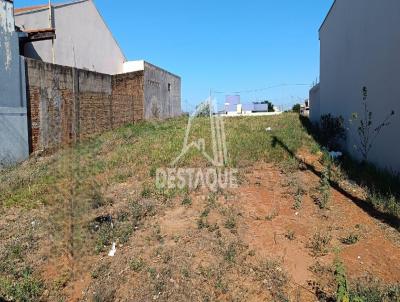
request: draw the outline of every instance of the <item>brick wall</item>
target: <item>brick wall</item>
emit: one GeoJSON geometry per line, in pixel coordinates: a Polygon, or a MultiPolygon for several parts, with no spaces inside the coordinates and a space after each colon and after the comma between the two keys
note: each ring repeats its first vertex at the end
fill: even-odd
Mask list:
{"type": "Polygon", "coordinates": [[[27,82],[27,93],[29,101],[31,148],[31,152],[47,150],[52,150],[102,132],[143,119],[144,109],[143,104],[144,100],[143,71],[114,76],[47,63],[27,58],[26,62],[27,82]]]}
{"type": "Polygon", "coordinates": [[[137,121],[143,120],[144,116],[144,74],[142,70],[137,72],[117,75],[113,76],[112,85],[112,93],[113,123],[114,127],[119,127],[125,124],[126,120],[137,121]],[[119,109],[124,108],[124,111],[119,109]]]}

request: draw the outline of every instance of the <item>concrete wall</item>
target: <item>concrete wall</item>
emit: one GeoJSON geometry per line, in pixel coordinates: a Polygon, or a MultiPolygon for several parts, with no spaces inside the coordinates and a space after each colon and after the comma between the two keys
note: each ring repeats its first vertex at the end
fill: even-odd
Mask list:
{"type": "Polygon", "coordinates": [[[159,118],[162,119],[173,117],[181,115],[181,81],[180,77],[159,68],[149,63],[145,62],[144,67],[144,84],[145,98],[144,115],[145,119],[159,118]]]}
{"type": "Polygon", "coordinates": [[[0,77],[0,89],[1,93],[0,106],[11,107],[22,107],[26,105],[23,102],[21,87],[21,75],[18,40],[18,35],[15,31],[15,28],[13,14],[13,4],[4,0],[0,0],[0,77]]]}
{"type": "MultiPolygon", "coordinates": [[[[109,74],[115,74],[123,72],[123,65],[126,60],[124,55],[98,11],[92,0],[84,0],[79,2],[60,5],[53,5],[53,15],[57,38],[54,40],[55,64],[83,69],[109,74]]],[[[20,13],[16,12],[16,24],[26,30],[33,29],[49,28],[49,11],[46,7],[33,11],[29,11],[20,13]]],[[[41,41],[27,44],[24,49],[25,55],[31,58],[42,60],[46,62],[53,62],[52,47],[52,41],[41,41]]]]}
{"type": "Polygon", "coordinates": [[[18,35],[15,31],[12,2],[0,0],[0,166],[7,165],[21,161],[27,158],[29,154],[28,137],[28,128],[24,78],[25,74],[23,59],[19,57],[18,35]]]}
{"type": "Polygon", "coordinates": [[[144,75],[142,71],[114,76],[63,66],[51,64],[27,58],[27,86],[30,104],[32,151],[50,151],[102,132],[110,130],[128,123],[132,123],[143,119],[143,105],[144,101],[143,82],[144,75]]]}
{"type": "Polygon", "coordinates": [[[321,100],[320,97],[320,84],[317,84],[310,90],[309,95],[310,108],[309,113],[309,119],[314,123],[318,123],[320,119],[321,114],[320,113],[321,100]]]}
{"type": "Polygon", "coordinates": [[[353,112],[362,113],[362,97],[361,92],[363,85],[369,88],[368,106],[373,113],[373,120],[380,123],[393,109],[396,113],[391,125],[385,128],[375,142],[370,154],[370,160],[381,167],[400,171],[400,142],[397,138],[400,125],[400,91],[399,87],[400,79],[400,1],[396,0],[379,1],[375,0],[337,0],[320,31],[321,54],[320,89],[321,102],[320,113],[331,113],[335,115],[342,115],[347,122],[348,132],[347,150],[359,158],[359,154],[354,147],[357,143],[356,127],[348,122],[353,112]]]}
{"type": "Polygon", "coordinates": [[[124,63],[123,68],[123,73],[138,71],[144,71],[144,67],[145,63],[143,60],[139,60],[135,61],[128,61],[124,63]]]}
{"type": "Polygon", "coordinates": [[[0,168],[20,162],[28,158],[29,154],[29,150],[27,122],[27,111],[26,107],[0,107],[0,168]]]}
{"type": "Polygon", "coordinates": [[[31,126],[31,143],[33,152],[51,151],[65,145],[71,144],[96,134],[145,119],[174,117],[181,114],[180,105],[180,78],[147,63],[144,71],[139,71],[115,75],[109,75],[47,63],[31,59],[26,59],[27,79],[27,88],[30,106],[31,126]],[[172,84],[168,92],[168,83],[172,84]],[[157,113],[151,110],[157,107],[157,113]],[[149,99],[153,102],[146,103],[149,99]]]}

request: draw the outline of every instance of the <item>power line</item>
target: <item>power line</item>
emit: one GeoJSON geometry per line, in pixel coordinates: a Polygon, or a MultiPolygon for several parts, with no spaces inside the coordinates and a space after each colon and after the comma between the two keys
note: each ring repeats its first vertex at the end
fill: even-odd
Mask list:
{"type": "Polygon", "coordinates": [[[285,87],[298,86],[313,86],[310,84],[293,84],[281,83],[283,84],[278,84],[269,86],[262,88],[253,89],[240,91],[230,92],[216,91],[212,90],[212,93],[215,94],[241,94],[245,93],[258,92],[267,90],[275,88],[285,87]]]}

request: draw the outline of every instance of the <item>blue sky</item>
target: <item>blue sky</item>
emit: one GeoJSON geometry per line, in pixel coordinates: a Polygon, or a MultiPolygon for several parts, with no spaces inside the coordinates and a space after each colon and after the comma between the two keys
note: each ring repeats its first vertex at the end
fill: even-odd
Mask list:
{"type": "MultiPolygon", "coordinates": [[[[221,103],[226,93],[241,92],[242,102],[269,99],[278,105],[289,106],[308,96],[309,85],[319,76],[319,50],[318,29],[332,4],[332,0],[304,0],[300,1],[288,0],[171,0],[167,1],[163,0],[95,0],[96,4],[129,60],[144,59],[181,76],[182,80],[182,102],[185,110],[190,110],[209,95],[210,89],[220,92],[215,94],[221,103]],[[294,84],[310,84],[307,86],[290,86],[294,84]]],[[[16,7],[26,6],[46,3],[46,0],[15,0],[16,7]]]]}

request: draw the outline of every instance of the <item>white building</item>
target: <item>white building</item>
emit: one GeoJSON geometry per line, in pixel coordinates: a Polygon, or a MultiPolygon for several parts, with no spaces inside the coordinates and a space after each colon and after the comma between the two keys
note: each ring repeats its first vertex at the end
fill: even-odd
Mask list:
{"type": "Polygon", "coordinates": [[[400,117],[400,0],[336,0],[329,12],[319,31],[321,57],[320,58],[320,83],[310,91],[310,119],[314,122],[318,122],[320,115],[330,113],[335,116],[342,116],[346,122],[348,129],[346,148],[353,156],[360,158],[360,154],[355,147],[359,141],[356,123],[349,123],[353,113],[363,114],[362,99],[362,87],[368,87],[368,106],[373,115],[373,120],[377,127],[393,109],[396,113],[391,119],[391,125],[385,127],[377,137],[369,155],[369,159],[380,167],[400,171],[400,143],[399,139],[400,117]]]}

